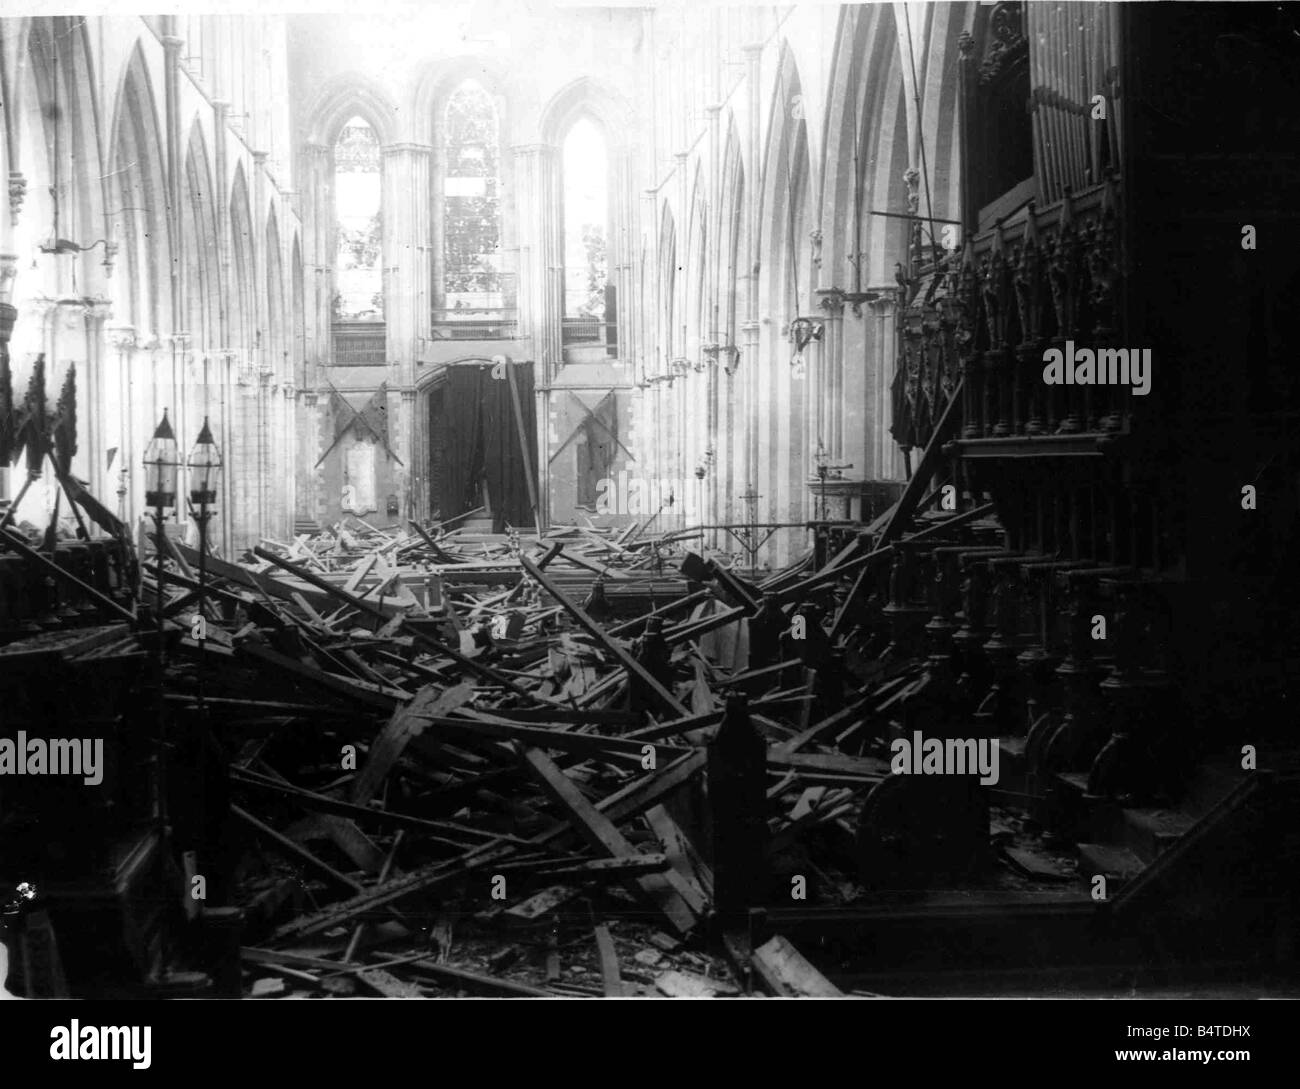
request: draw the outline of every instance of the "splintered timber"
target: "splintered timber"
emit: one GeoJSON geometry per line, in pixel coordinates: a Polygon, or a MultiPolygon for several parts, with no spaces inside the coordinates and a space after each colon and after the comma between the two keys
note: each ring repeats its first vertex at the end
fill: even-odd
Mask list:
{"type": "Polygon", "coordinates": [[[1151,391],[1151,349],[1123,348],[1076,348],[1073,340],[1066,340],[1064,349],[1052,348],[1044,352],[1043,382],[1048,385],[1132,385],[1134,396],[1144,396],[1151,391]]]}

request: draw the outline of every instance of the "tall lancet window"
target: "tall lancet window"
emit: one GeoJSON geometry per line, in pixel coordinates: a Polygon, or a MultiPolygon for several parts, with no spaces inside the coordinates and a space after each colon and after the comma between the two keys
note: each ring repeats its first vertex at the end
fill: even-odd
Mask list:
{"type": "Polygon", "coordinates": [[[498,116],[492,98],[479,83],[471,80],[462,83],[450,96],[445,112],[446,166],[444,181],[444,272],[443,281],[445,320],[482,322],[497,317],[507,304],[503,296],[500,251],[501,235],[498,116]]]}
{"type": "Polygon", "coordinates": [[[384,311],[381,215],[381,165],[379,143],[373,128],[361,118],[355,117],[344,125],[334,146],[335,172],[335,207],[337,228],[335,318],[341,320],[382,320],[384,311]]]}
{"type": "Polygon", "coordinates": [[[612,355],[614,324],[616,320],[613,286],[609,276],[609,240],[608,157],[604,133],[592,120],[583,117],[572,125],[563,143],[563,244],[565,344],[589,342],[608,346],[612,355]]]}

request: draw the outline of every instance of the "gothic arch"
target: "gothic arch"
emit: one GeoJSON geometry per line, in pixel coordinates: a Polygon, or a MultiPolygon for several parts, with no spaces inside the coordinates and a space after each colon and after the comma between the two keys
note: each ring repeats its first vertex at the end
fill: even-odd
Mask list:
{"type": "Polygon", "coordinates": [[[381,147],[396,142],[399,130],[396,107],[382,87],[360,73],[344,73],[330,80],[320,90],[306,112],[309,122],[307,128],[307,142],[332,147],[344,125],[354,116],[362,117],[374,130],[381,147]]]}
{"type": "Polygon", "coordinates": [[[254,291],[255,273],[255,241],[250,210],[249,195],[243,166],[240,162],[236,167],[230,198],[231,254],[232,282],[230,286],[232,301],[230,317],[230,345],[239,353],[248,353],[254,345],[256,325],[256,311],[254,291]]]}
{"type": "Polygon", "coordinates": [[[472,80],[480,84],[495,101],[503,147],[508,145],[508,98],[506,93],[507,79],[505,71],[495,63],[476,57],[458,57],[450,60],[440,61],[426,71],[415,91],[416,134],[429,145],[436,146],[441,138],[442,117],[448,100],[453,92],[464,82],[472,80]]]}
{"type": "Polygon", "coordinates": [[[291,310],[293,326],[292,331],[291,361],[292,365],[291,373],[294,384],[301,389],[307,385],[306,372],[306,319],[304,289],[304,269],[299,234],[295,230],[291,250],[291,310]]]}
{"type": "Polygon", "coordinates": [[[558,147],[574,121],[585,114],[595,119],[604,130],[610,151],[625,149],[632,130],[632,111],[620,93],[603,82],[585,76],[571,82],[555,94],[542,111],[539,130],[543,142],[558,147]]]}
{"type": "Polygon", "coordinates": [[[170,225],[164,212],[167,200],[163,153],[155,96],[141,46],[138,42],[126,66],[118,92],[111,137],[108,175],[111,192],[109,217],[120,246],[119,261],[125,265],[129,276],[119,283],[119,315],[128,319],[140,334],[158,332],[164,328],[164,315],[170,315],[171,284],[167,256],[171,250],[170,225]]]}
{"type": "Polygon", "coordinates": [[[183,252],[186,270],[184,295],[186,307],[183,319],[196,351],[218,344],[221,336],[221,308],[223,294],[220,282],[215,209],[212,190],[210,161],[201,125],[196,120],[191,129],[186,156],[186,196],[181,225],[184,242],[183,252]]]}
{"type": "Polygon", "coordinates": [[[267,218],[266,233],[266,322],[264,338],[264,353],[272,366],[276,380],[287,380],[289,376],[286,372],[286,358],[288,347],[284,300],[284,283],[282,250],[276,209],[272,207],[267,218]]]}
{"type": "Polygon", "coordinates": [[[750,375],[751,456],[760,493],[766,497],[767,511],[759,520],[795,521],[803,517],[808,456],[805,406],[809,403],[807,370],[798,371],[793,364],[795,350],[788,338],[789,323],[797,317],[814,317],[810,290],[813,283],[810,203],[811,174],[806,124],[800,104],[803,97],[800,76],[791,50],[783,41],[778,60],[778,74],[773,91],[762,178],[759,251],[760,315],[765,322],[761,336],[758,373],[750,375]],[[789,457],[777,458],[779,450],[789,450],[789,457]]]}

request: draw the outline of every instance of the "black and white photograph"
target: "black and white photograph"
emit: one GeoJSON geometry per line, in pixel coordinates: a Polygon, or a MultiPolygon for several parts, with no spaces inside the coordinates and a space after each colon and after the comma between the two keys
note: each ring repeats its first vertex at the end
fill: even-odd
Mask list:
{"type": "Polygon", "coordinates": [[[293,999],[296,1025],[320,1025],[341,1002],[360,1020],[507,998],[613,999],[611,1025],[663,998],[715,999],[742,1035],[753,1007],[872,1000],[863,1017],[916,1000],[1098,1000],[1121,1028],[1094,1035],[1081,1062],[1249,1065],[1253,1012],[1300,995],[1300,4],[1054,0],[760,4],[663,0],[452,0],[247,4],[202,0],[150,14],[127,4],[4,4],[0,29],[0,997],[39,1006],[49,1031],[23,1044],[37,1062],[150,1068],[151,1011],[231,1003],[230,1025],[273,1023],[293,999]],[[1196,1001],[1232,1001],[1236,1018],[1202,1016],[1196,1001]]]}

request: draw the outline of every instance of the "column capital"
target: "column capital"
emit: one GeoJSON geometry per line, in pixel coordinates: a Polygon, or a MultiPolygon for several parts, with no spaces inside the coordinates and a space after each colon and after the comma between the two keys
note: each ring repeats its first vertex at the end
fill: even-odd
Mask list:
{"type": "Polygon", "coordinates": [[[887,315],[897,310],[898,306],[898,290],[896,284],[891,286],[872,289],[878,292],[878,297],[868,303],[874,313],[881,315],[887,315]]]}
{"type": "Polygon", "coordinates": [[[184,39],[174,35],[166,34],[161,36],[161,42],[167,52],[179,55],[180,51],[184,45],[184,39]]]}
{"type": "Polygon", "coordinates": [[[119,325],[108,325],[105,329],[105,335],[109,345],[120,352],[133,351],[137,345],[136,331],[133,325],[126,324],[119,325]]]}

